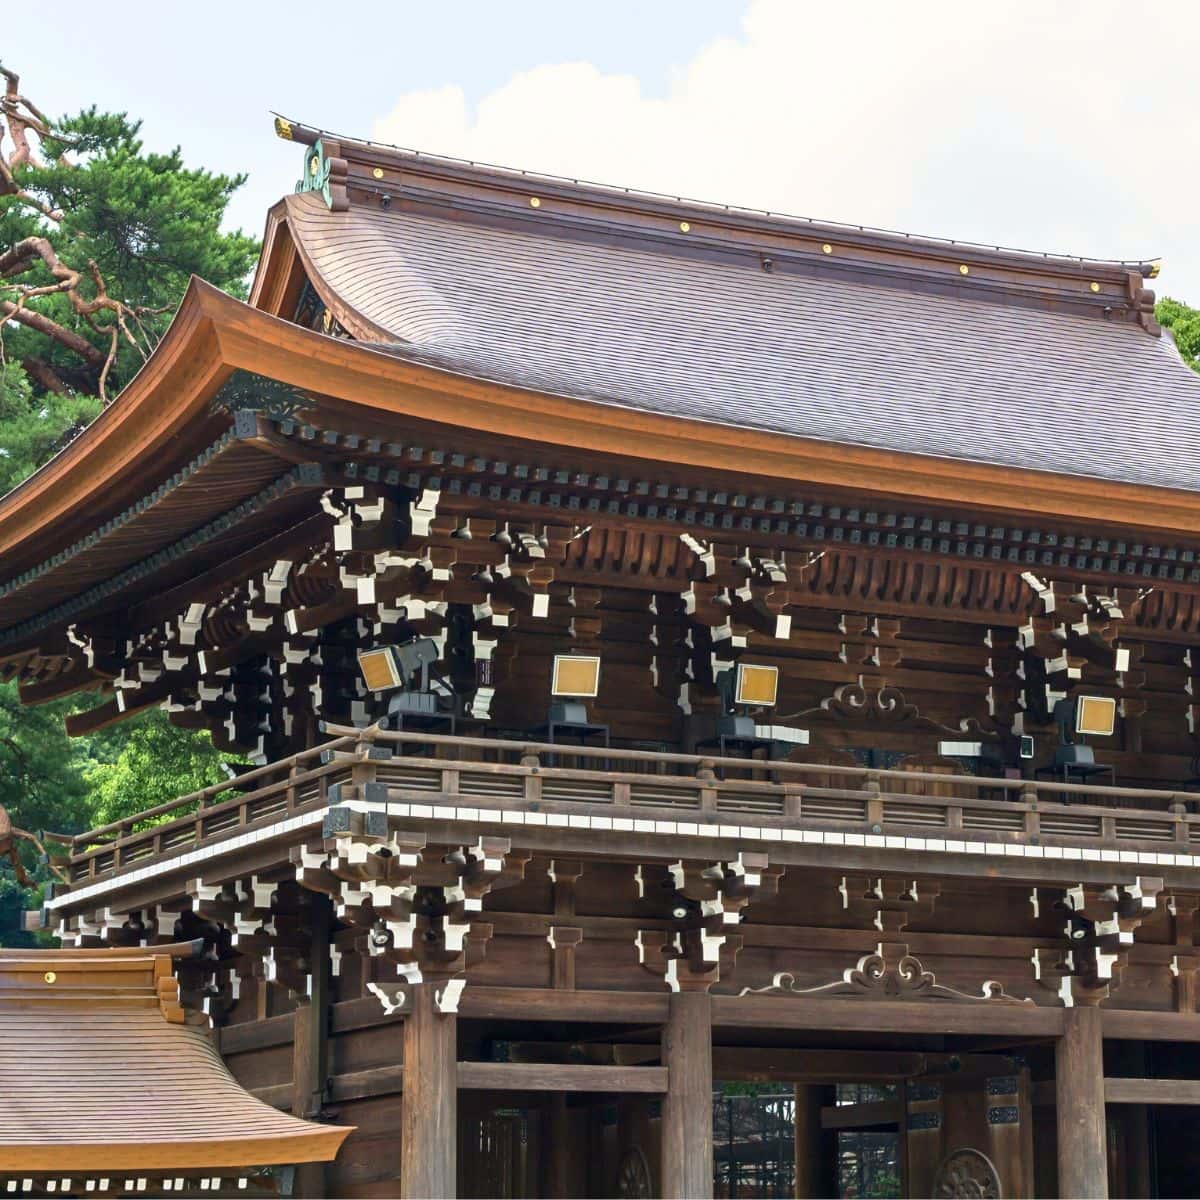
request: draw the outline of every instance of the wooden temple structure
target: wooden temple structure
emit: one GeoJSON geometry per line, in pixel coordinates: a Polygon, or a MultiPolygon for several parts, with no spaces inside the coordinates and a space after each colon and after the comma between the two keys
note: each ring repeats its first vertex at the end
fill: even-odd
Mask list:
{"type": "MultiPolygon", "coordinates": [[[[212,1068],[202,1035],[253,1098],[346,1139],[331,1164],[296,1152],[295,1194],[346,1197],[713,1195],[713,1087],[754,1081],[794,1087],[793,1195],[838,1196],[839,1139],[858,1129],[894,1132],[902,1195],[1090,1197],[1194,1195],[1200,1094],[1200,816],[1195,812],[1200,621],[1200,383],[1153,320],[1152,263],[1096,262],[942,242],[623,191],[390,149],[278,121],[303,163],[297,190],[273,207],[248,304],[195,280],[148,365],[79,439],[0,503],[0,663],[28,703],[94,692],[69,728],[92,732],[156,705],[236,759],[229,781],[75,838],[44,916],[70,954],[169,965],[188,1024],[188,1055],[212,1068]],[[850,1084],[873,1084],[879,1099],[838,1104],[850,1084]],[[197,956],[161,949],[200,940],[197,956]]],[[[100,1132],[126,1120],[114,1105],[62,1111],[100,1132]]],[[[89,1053],[64,1049],[61,1080],[89,1053]]],[[[233,1115],[210,1093],[212,1129],[233,1115]]]]}

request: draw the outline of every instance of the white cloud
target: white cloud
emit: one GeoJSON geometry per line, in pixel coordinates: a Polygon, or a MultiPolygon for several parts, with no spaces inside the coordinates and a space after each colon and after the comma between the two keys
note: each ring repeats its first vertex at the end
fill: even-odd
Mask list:
{"type": "Polygon", "coordinates": [[[585,62],[546,64],[516,75],[470,110],[460,88],[404,94],[374,128],[375,139],[463,157],[706,199],[944,236],[1108,258],[1165,257],[1160,289],[1200,304],[1200,85],[1200,5],[1114,3],[902,4],[880,0],[840,5],[754,0],[740,39],[711,43],[673,78],[664,98],[647,97],[634,76],[607,75],[585,62]]]}

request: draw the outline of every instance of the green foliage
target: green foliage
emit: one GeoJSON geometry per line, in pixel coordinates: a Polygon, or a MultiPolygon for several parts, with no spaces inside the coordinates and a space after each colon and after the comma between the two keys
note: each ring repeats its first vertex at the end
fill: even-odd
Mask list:
{"type": "Polygon", "coordinates": [[[93,825],[109,823],[223,780],[222,757],[204,732],[175,729],[162,711],[153,710],[117,727],[105,741],[96,738],[91,748],[96,760],[85,772],[93,825]]]}
{"type": "MultiPolygon", "coordinates": [[[[0,684],[0,805],[7,810],[16,826],[37,833],[44,829],[66,833],[81,832],[91,821],[83,769],[87,759],[87,748],[66,736],[62,718],[71,710],[71,702],[61,702],[30,710],[21,706],[14,683],[0,684]]],[[[32,945],[36,939],[19,931],[20,910],[39,907],[40,899],[37,890],[21,888],[7,860],[0,860],[0,945],[32,945]]],[[[49,873],[38,866],[36,847],[22,841],[18,848],[28,874],[44,881],[49,873]]]]}
{"type": "Polygon", "coordinates": [[[17,364],[11,363],[0,364],[0,495],[6,493],[71,441],[100,411],[100,401],[93,396],[73,393],[47,393],[41,397],[35,396],[33,386],[25,373],[17,364]]]}
{"type": "Polygon", "coordinates": [[[79,706],[73,701],[60,701],[29,709],[20,703],[15,683],[0,684],[0,805],[6,808],[16,825],[34,832],[46,829],[64,833],[82,832],[91,822],[91,807],[85,775],[90,759],[90,748],[84,740],[68,738],[63,724],[64,717],[79,706]]]}
{"type": "MultiPolygon", "coordinates": [[[[64,265],[84,276],[77,293],[86,303],[99,295],[89,264],[95,264],[108,295],[131,310],[127,323],[134,344],[121,335],[108,394],[127,383],[164,332],[193,273],[234,294],[242,295],[259,249],[256,240],[240,232],[223,232],[220,227],[230,197],[246,177],[186,167],[179,147],[163,154],[147,150],[139,136],[140,124],[122,113],[105,113],[93,107],[55,123],[52,136],[40,138],[40,161],[15,165],[12,174],[34,203],[15,196],[0,196],[0,252],[28,237],[45,236],[64,265]],[[55,215],[48,218],[35,204],[55,215]]],[[[77,352],[34,328],[9,326],[3,332],[7,360],[43,362],[75,392],[96,392],[100,375],[94,364],[85,364],[77,352]]],[[[29,298],[27,307],[108,354],[116,313],[103,309],[89,318],[76,312],[65,292],[29,298]]],[[[40,287],[55,283],[50,270],[39,260],[19,275],[19,285],[40,287]]]]}
{"type": "MultiPolygon", "coordinates": [[[[73,835],[195,791],[224,778],[223,757],[203,733],[175,729],[162,711],[152,710],[90,737],[68,738],[62,721],[67,714],[95,703],[95,697],[74,698],[33,708],[21,706],[15,684],[0,684],[0,805],[7,809],[15,825],[38,835],[45,831],[73,835]]],[[[34,940],[16,931],[20,909],[39,907],[37,890],[20,888],[6,860],[0,860],[0,945],[32,945],[34,940]]],[[[41,884],[52,878],[47,868],[39,864],[36,847],[23,842],[19,849],[26,871],[41,884]]]]}
{"type": "MultiPolygon", "coordinates": [[[[10,490],[67,445],[100,411],[100,372],[119,313],[126,325],[106,387],[110,398],[133,376],[166,330],[193,273],[241,297],[259,249],[253,237],[220,229],[230,197],[246,178],[187,166],[178,147],[165,154],[147,150],[140,137],[140,122],[93,107],[30,134],[35,159],[11,166],[16,187],[0,195],[0,255],[31,238],[48,240],[50,258],[81,277],[72,291],[35,295],[28,290],[53,286],[57,279],[39,253],[13,257],[0,276],[0,299],[21,303],[43,326],[0,321],[0,495],[10,490]],[[118,303],[85,314],[76,310],[106,296],[118,303]]],[[[86,695],[34,708],[21,706],[15,683],[0,685],[0,801],[19,828],[74,834],[191,792],[222,778],[221,757],[203,733],[178,730],[157,710],[90,737],[68,739],[62,721],[67,714],[96,702],[86,695]]],[[[13,927],[17,906],[36,907],[37,894],[20,888],[6,860],[0,860],[0,944],[30,942],[13,927]]],[[[40,882],[50,878],[31,845],[19,848],[26,869],[40,882]]],[[[13,143],[0,143],[0,155],[11,156],[13,143]]]]}
{"type": "Polygon", "coordinates": [[[871,1200],[882,1200],[901,1196],[899,1175],[893,1170],[884,1170],[873,1175],[862,1196],[871,1200]]]}
{"type": "Polygon", "coordinates": [[[1200,311],[1170,298],[1165,298],[1156,305],[1156,317],[1164,327],[1171,330],[1181,354],[1192,368],[1200,373],[1200,311]]]}

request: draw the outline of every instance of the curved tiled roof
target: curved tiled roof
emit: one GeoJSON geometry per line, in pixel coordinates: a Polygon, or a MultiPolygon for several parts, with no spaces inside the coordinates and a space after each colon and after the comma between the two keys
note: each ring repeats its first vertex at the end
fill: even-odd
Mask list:
{"type": "Polygon", "coordinates": [[[4,1080],[0,1143],[0,1180],[9,1172],[125,1172],[205,1170],[209,1175],[249,1167],[331,1160],[351,1128],[312,1124],[279,1112],[248,1094],[228,1072],[205,1030],[185,1024],[170,966],[172,948],[30,951],[0,949],[0,1080],[4,1080]]]}
{"type": "MultiPolygon", "coordinates": [[[[1200,379],[1185,366],[1169,336],[1155,337],[1121,313],[1074,311],[1036,294],[998,299],[971,279],[930,288],[925,279],[766,269],[759,256],[677,251],[603,230],[565,230],[561,222],[486,218],[448,204],[403,203],[403,180],[398,204],[354,203],[333,212],[315,192],[288,197],[285,217],[318,289],[359,316],[361,338],[386,341],[389,352],[464,375],[617,406],[839,443],[1158,486],[1200,490],[1200,379]]],[[[1094,263],[1078,265],[1080,292],[1094,263]]]]}

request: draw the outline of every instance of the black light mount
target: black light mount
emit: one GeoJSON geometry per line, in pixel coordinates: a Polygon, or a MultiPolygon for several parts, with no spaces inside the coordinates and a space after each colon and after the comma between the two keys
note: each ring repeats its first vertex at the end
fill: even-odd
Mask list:
{"type": "Polygon", "coordinates": [[[429,637],[415,637],[401,644],[376,647],[359,653],[358,660],[364,681],[371,690],[379,692],[390,691],[387,712],[388,716],[437,716],[439,709],[439,693],[452,699],[454,691],[431,670],[441,655],[437,643],[429,637]]]}

